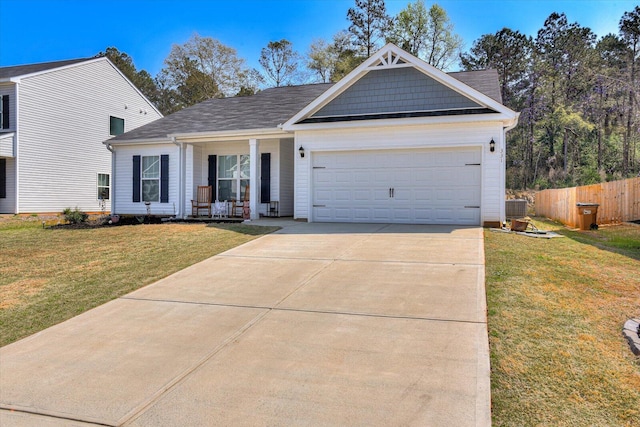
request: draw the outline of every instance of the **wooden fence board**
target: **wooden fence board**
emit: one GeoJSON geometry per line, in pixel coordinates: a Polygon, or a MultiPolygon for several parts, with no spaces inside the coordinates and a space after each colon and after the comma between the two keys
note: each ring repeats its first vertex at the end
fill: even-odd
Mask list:
{"type": "Polygon", "coordinates": [[[573,227],[578,227],[577,203],[599,203],[597,218],[597,224],[612,224],[627,221],[640,220],[640,177],[630,179],[603,183],[585,186],[560,189],[544,190],[535,194],[535,211],[537,216],[545,216],[573,227]]]}

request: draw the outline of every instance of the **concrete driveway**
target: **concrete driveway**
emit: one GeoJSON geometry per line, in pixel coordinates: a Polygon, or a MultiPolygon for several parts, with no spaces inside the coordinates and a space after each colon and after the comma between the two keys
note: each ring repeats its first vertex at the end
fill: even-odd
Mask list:
{"type": "Polygon", "coordinates": [[[369,426],[413,425],[424,426],[490,426],[489,356],[484,285],[484,257],[482,229],[435,226],[353,224],[313,224],[284,222],[281,230],[204,261],[146,287],[30,337],[0,349],[0,426],[69,426],[102,425],[115,426],[296,425],[369,426]]]}

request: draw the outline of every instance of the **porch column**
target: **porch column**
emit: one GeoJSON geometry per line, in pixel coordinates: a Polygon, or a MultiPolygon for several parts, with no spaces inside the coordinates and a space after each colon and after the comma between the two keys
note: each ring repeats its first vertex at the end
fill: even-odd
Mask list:
{"type": "Polygon", "coordinates": [[[259,218],[258,205],[259,185],[258,165],[260,160],[259,157],[259,141],[256,139],[249,139],[250,151],[250,192],[249,196],[250,204],[250,216],[251,220],[259,218]]]}

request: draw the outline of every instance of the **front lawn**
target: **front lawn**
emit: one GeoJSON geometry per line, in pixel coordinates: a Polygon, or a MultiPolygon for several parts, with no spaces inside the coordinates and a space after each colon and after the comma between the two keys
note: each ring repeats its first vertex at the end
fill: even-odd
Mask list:
{"type": "Polygon", "coordinates": [[[640,426],[640,362],[631,352],[622,335],[622,326],[627,319],[640,316],[640,227],[631,225],[602,227],[597,231],[571,231],[559,224],[547,221],[535,221],[538,228],[555,231],[567,237],[547,240],[485,230],[486,272],[491,368],[493,426],[640,426]]]}
{"type": "Polygon", "coordinates": [[[207,226],[203,224],[149,224],[82,229],[44,228],[38,218],[5,218],[0,223],[0,347],[56,324],[113,299],[156,281],[190,265],[273,231],[276,227],[261,227],[242,225],[225,225],[207,226]]]}

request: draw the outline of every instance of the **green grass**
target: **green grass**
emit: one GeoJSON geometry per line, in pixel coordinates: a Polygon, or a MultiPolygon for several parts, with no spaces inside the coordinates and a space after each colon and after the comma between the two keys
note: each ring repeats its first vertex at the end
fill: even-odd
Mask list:
{"type": "Polygon", "coordinates": [[[3,217],[0,226],[0,347],[37,332],[169,275],[188,266],[251,240],[277,228],[240,225],[207,226],[203,224],[151,224],[83,229],[43,228],[41,219],[3,217]]]}
{"type": "Polygon", "coordinates": [[[597,231],[579,232],[566,229],[559,224],[546,221],[535,221],[538,228],[557,231],[567,237],[548,240],[485,231],[485,242],[489,333],[490,334],[493,426],[640,426],[640,363],[632,354],[621,333],[622,326],[627,319],[640,316],[640,227],[628,225],[604,227],[597,231]]]}

